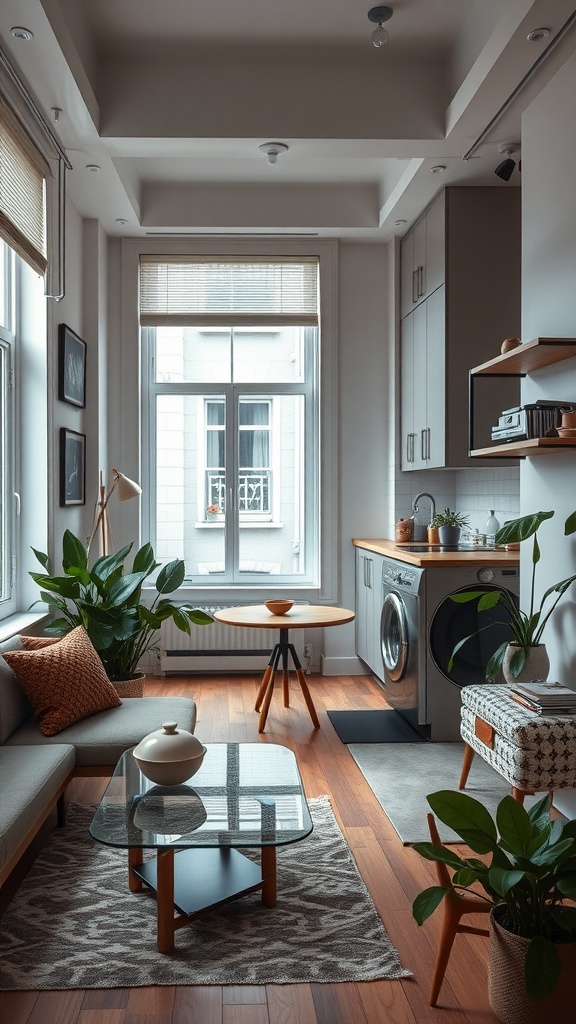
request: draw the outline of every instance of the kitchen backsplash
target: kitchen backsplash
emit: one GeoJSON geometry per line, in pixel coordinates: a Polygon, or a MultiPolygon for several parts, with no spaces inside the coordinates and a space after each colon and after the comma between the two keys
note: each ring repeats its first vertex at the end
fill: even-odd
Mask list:
{"type": "MultiPolygon", "coordinates": [[[[414,499],[419,492],[427,492],[433,495],[436,509],[440,511],[446,507],[456,510],[469,517],[471,529],[484,533],[486,522],[492,509],[500,524],[519,515],[519,468],[492,468],[488,467],[455,471],[429,471],[405,473],[396,472],[394,481],[395,497],[395,507],[387,527],[389,537],[394,535],[394,524],[400,518],[411,517],[414,499]]],[[[420,523],[427,523],[429,512],[429,501],[423,498],[419,518],[420,523]]]]}

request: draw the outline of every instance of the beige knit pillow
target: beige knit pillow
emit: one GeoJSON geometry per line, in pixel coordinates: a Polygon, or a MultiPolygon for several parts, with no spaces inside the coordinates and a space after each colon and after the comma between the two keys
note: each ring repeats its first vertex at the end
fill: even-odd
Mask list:
{"type": "Polygon", "coordinates": [[[5,651],[4,658],[17,677],[37,716],[40,729],[45,736],[53,736],[75,722],[97,712],[122,705],[117,693],[109,681],[100,659],[83,626],[78,626],[56,642],[35,650],[5,651]]]}

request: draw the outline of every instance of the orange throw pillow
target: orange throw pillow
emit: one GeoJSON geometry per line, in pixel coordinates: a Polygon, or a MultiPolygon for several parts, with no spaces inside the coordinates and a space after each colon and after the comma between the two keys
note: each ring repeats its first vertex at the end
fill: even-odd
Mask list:
{"type": "Polygon", "coordinates": [[[25,650],[37,650],[45,648],[61,641],[63,637],[59,636],[54,638],[44,637],[28,636],[24,635],[19,637],[25,650]]]}
{"type": "Polygon", "coordinates": [[[83,626],[78,626],[55,643],[36,650],[6,651],[3,657],[17,677],[37,716],[40,729],[45,736],[53,736],[72,724],[97,712],[118,706],[122,703],[107,676],[100,659],[83,626]]]}

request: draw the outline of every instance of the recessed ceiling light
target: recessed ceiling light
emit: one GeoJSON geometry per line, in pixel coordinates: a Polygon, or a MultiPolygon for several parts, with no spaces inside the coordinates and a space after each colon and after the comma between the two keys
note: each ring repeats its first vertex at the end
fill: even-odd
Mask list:
{"type": "Polygon", "coordinates": [[[394,222],[394,226],[401,226],[407,223],[407,220],[405,219],[399,219],[395,221],[394,222]]]}
{"type": "Polygon", "coordinates": [[[287,151],[289,146],[281,142],[268,142],[258,146],[259,151],[266,155],[270,164],[275,164],[280,154],[287,151]]]}
{"type": "Polygon", "coordinates": [[[120,225],[125,225],[129,222],[125,219],[121,218],[116,218],[116,220],[115,222],[120,225]]]}
{"type": "Polygon", "coordinates": [[[547,28],[538,28],[531,31],[527,36],[527,40],[531,42],[539,42],[549,37],[550,35],[550,30],[547,28]]]}
{"type": "Polygon", "coordinates": [[[91,173],[97,173],[101,171],[101,167],[99,165],[95,164],[87,164],[85,170],[91,173]]]}
{"type": "Polygon", "coordinates": [[[16,26],[11,28],[11,35],[15,38],[22,41],[31,41],[34,37],[34,33],[30,30],[24,27],[20,26],[16,26]]]}
{"type": "Polygon", "coordinates": [[[431,168],[431,173],[435,174],[438,173],[444,172],[446,170],[446,166],[444,165],[436,165],[431,168]]]}

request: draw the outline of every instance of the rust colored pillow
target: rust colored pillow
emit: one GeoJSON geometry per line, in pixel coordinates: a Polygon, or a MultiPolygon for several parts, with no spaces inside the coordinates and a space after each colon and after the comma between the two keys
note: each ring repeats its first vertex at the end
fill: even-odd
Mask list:
{"type": "Polygon", "coordinates": [[[36,650],[8,651],[3,656],[17,677],[37,716],[40,729],[45,736],[53,736],[75,722],[100,711],[119,706],[121,702],[116,691],[108,679],[99,657],[84,628],[78,626],[55,643],[36,650]]]}
{"type": "Polygon", "coordinates": [[[39,650],[60,642],[63,638],[62,636],[54,637],[47,637],[25,636],[26,635],[20,637],[24,650],[39,650]]]}

